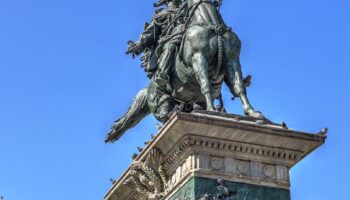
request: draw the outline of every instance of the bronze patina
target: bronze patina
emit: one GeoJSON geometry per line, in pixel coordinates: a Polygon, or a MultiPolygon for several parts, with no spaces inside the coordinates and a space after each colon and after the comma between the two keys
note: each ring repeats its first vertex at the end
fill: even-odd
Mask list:
{"type": "Polygon", "coordinates": [[[105,141],[112,142],[117,140],[129,129],[135,126],[148,115],[152,113],[156,119],[164,123],[168,120],[171,114],[176,111],[189,112],[200,110],[225,112],[221,96],[222,84],[226,84],[234,97],[240,97],[244,111],[247,116],[261,119],[265,116],[253,108],[248,99],[246,89],[249,85],[251,77],[243,78],[239,57],[240,55],[241,43],[238,37],[224,21],[218,8],[222,5],[222,0],[161,0],[153,5],[158,8],[151,22],[145,24],[145,30],[136,42],[130,41],[127,53],[134,57],[142,54],[143,66],[150,80],[149,86],[138,93],[126,114],[116,121],[105,141]],[[214,99],[219,99],[220,105],[215,108],[214,99]]]}

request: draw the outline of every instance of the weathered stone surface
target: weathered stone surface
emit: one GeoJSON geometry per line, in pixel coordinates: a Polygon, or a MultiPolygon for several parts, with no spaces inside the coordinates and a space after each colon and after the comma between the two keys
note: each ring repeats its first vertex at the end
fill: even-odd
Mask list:
{"type": "MultiPolygon", "coordinates": [[[[225,115],[214,113],[175,113],[169,121],[160,131],[156,137],[150,142],[136,158],[134,162],[145,165],[149,162],[150,153],[156,149],[160,151],[162,156],[161,161],[153,170],[157,176],[152,176],[158,179],[136,176],[141,181],[162,179],[165,187],[161,187],[161,199],[169,199],[170,197],[183,195],[185,199],[197,198],[200,194],[188,192],[183,185],[193,185],[195,191],[202,191],[215,189],[216,179],[224,179],[231,186],[236,188],[239,199],[248,190],[254,198],[249,196],[247,200],[261,197],[272,191],[289,191],[290,185],[289,170],[308,154],[325,142],[325,136],[312,134],[286,129],[279,125],[267,122],[263,123],[256,123],[253,118],[246,118],[234,115],[225,115]],[[198,186],[202,181],[204,186],[198,186]]],[[[112,200],[147,199],[147,192],[140,195],[139,188],[131,182],[124,184],[133,174],[133,164],[106,195],[105,200],[112,200]]],[[[270,199],[289,199],[288,192],[273,192],[270,199]]],[[[154,195],[153,183],[148,182],[144,184],[154,195]]]]}

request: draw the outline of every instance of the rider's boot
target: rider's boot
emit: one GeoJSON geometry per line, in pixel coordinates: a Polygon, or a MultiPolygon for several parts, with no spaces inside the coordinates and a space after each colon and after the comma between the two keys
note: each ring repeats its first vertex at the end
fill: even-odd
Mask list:
{"type": "Polygon", "coordinates": [[[157,85],[157,90],[159,90],[165,92],[166,86],[167,85],[169,81],[168,76],[169,70],[173,62],[175,50],[176,46],[171,44],[166,48],[164,48],[164,50],[161,56],[160,57],[158,65],[159,66],[157,74],[155,76],[154,80],[157,85]]]}
{"type": "Polygon", "coordinates": [[[155,79],[154,79],[157,84],[157,89],[162,88],[163,88],[167,85],[168,81],[168,78],[166,73],[162,72],[158,72],[155,77],[155,79]]]}

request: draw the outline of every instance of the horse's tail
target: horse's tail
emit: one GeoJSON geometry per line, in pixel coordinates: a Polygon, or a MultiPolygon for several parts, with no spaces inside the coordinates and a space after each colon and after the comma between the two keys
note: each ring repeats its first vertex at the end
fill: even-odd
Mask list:
{"type": "Polygon", "coordinates": [[[122,117],[118,119],[112,127],[105,140],[106,143],[112,143],[118,140],[128,129],[133,127],[137,125],[140,121],[150,114],[150,110],[148,106],[147,99],[147,88],[141,90],[136,96],[132,104],[129,108],[126,114],[122,117]]]}
{"type": "Polygon", "coordinates": [[[217,71],[214,77],[215,80],[219,73],[220,73],[223,62],[224,41],[223,41],[224,39],[222,35],[218,35],[218,56],[217,71]]]}

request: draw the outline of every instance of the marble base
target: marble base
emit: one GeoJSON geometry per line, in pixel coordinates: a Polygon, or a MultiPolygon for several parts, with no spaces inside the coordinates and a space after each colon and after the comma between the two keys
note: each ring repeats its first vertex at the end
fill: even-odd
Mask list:
{"type": "Polygon", "coordinates": [[[290,185],[289,170],[306,156],[325,142],[326,136],[319,134],[312,134],[288,129],[280,125],[267,121],[263,121],[252,118],[233,115],[209,112],[198,112],[196,113],[175,113],[154,138],[135,159],[131,166],[113,186],[107,194],[104,200],[140,200],[144,199],[157,200],[167,199],[175,200],[177,195],[181,194],[184,189],[194,187],[190,192],[189,197],[181,197],[176,200],[198,200],[202,192],[208,195],[206,200],[214,197],[212,191],[219,187],[215,180],[224,179],[228,189],[237,195],[220,199],[253,199],[286,200],[290,199],[289,193],[290,185]]]}

